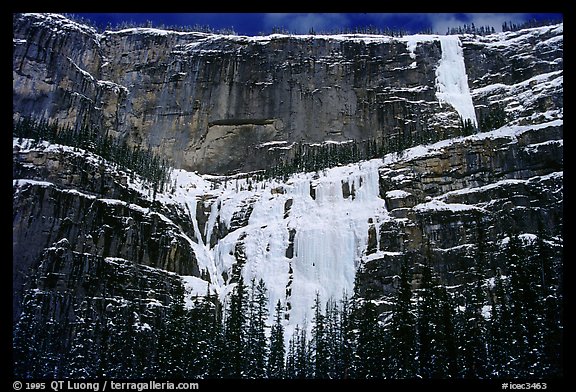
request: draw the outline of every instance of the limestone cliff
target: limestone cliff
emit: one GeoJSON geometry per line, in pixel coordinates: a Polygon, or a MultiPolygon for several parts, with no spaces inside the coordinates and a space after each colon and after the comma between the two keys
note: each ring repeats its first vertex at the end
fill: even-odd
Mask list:
{"type": "MultiPolygon", "coordinates": [[[[438,36],[414,36],[403,38],[353,35],[333,36],[298,36],[276,35],[257,37],[228,36],[147,29],[130,29],[100,33],[57,15],[24,14],[14,16],[13,99],[15,115],[40,116],[76,126],[86,123],[105,129],[132,145],[150,146],[180,168],[216,174],[263,169],[286,158],[294,144],[390,139],[408,135],[412,138],[421,133],[451,135],[460,127],[458,108],[439,100],[439,65],[449,49],[447,37],[438,36]],[[268,145],[271,141],[281,143],[282,149],[268,145]]],[[[532,76],[553,78],[562,68],[562,29],[547,28],[537,34],[515,37],[513,32],[505,41],[467,36],[453,47],[462,51],[477,117],[483,117],[495,102],[495,94],[512,96],[497,85],[523,83],[513,89],[516,94],[527,89],[532,76]],[[537,42],[542,49],[531,53],[532,44],[537,42]]],[[[545,109],[561,105],[561,95],[552,92],[522,110],[545,109]]],[[[523,116],[512,103],[507,110],[511,116],[523,116]]]]}
{"type": "MultiPolygon", "coordinates": [[[[183,296],[187,304],[209,292],[225,304],[241,273],[246,281],[262,278],[268,288],[270,324],[275,303],[282,301],[287,338],[298,324],[311,320],[315,293],[325,300],[352,293],[356,277],[358,294],[375,302],[384,322],[399,284],[401,261],[409,259],[412,288],[419,289],[423,264],[431,263],[436,277],[455,298],[475,279],[478,254],[489,255],[482,278],[484,283],[508,273],[505,253],[512,234],[518,234],[527,247],[537,236],[547,239],[550,268],[561,277],[563,233],[563,24],[484,36],[410,36],[399,38],[354,35],[241,37],[145,29],[99,32],[58,15],[22,14],[14,15],[13,100],[15,116],[44,117],[77,127],[88,124],[132,145],[148,146],[175,164],[167,189],[156,192],[134,172],[79,148],[14,137],[13,144],[13,321],[20,331],[33,324],[59,325],[57,345],[49,349],[66,354],[85,320],[105,320],[118,309],[131,309],[130,322],[144,336],[158,334],[171,304],[183,296]],[[368,160],[359,153],[341,165],[327,165],[315,171],[297,170],[272,179],[251,171],[298,159],[320,159],[320,154],[337,154],[373,143],[396,146],[396,152],[372,150],[368,160]],[[465,134],[459,118],[468,119],[479,127],[465,134]]],[[[46,376],[39,368],[31,375],[46,376]]]]}

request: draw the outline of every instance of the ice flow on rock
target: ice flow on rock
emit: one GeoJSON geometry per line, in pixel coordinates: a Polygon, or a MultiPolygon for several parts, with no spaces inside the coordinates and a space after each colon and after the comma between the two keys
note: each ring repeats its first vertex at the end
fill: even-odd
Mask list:
{"type": "Polygon", "coordinates": [[[440,62],[436,72],[436,86],[437,90],[436,95],[439,101],[447,103],[454,107],[464,121],[471,120],[473,125],[477,125],[477,121],[471,95],[468,84],[468,79],[465,66],[463,52],[460,40],[458,36],[438,36],[441,46],[442,54],[440,62]]]}

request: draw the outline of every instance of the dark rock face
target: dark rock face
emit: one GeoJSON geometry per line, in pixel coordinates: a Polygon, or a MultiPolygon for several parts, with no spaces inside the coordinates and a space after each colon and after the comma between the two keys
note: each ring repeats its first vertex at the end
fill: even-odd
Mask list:
{"type": "MultiPolygon", "coordinates": [[[[106,347],[121,330],[122,325],[130,327],[134,334],[139,334],[140,344],[144,344],[148,331],[161,329],[166,321],[169,306],[174,299],[183,296],[182,280],[175,274],[138,264],[119,258],[102,257],[71,251],[69,241],[64,238],[43,251],[38,268],[30,275],[23,292],[22,313],[18,325],[20,337],[31,336],[34,340],[23,342],[16,341],[15,354],[15,373],[26,377],[42,377],[48,374],[63,377],[67,368],[74,360],[71,348],[78,337],[87,335],[92,337],[89,343],[94,347],[106,347]],[[28,350],[46,354],[46,358],[32,354],[28,350]]],[[[146,355],[150,356],[158,349],[158,345],[149,345],[146,355]]],[[[100,363],[93,363],[96,368],[104,366],[100,363]]]]}
{"type": "Polygon", "coordinates": [[[493,36],[477,37],[464,36],[462,40],[464,51],[464,57],[477,116],[481,123],[496,106],[505,110],[507,123],[527,124],[545,120],[547,116],[543,113],[553,113],[563,107],[563,89],[558,87],[562,85],[563,51],[563,28],[560,24],[558,27],[535,29],[529,34],[523,31],[508,33],[506,41],[496,41],[493,36]]]}
{"type": "Polygon", "coordinates": [[[132,145],[148,145],[173,161],[178,168],[214,173],[263,169],[271,159],[279,159],[278,150],[272,147],[260,148],[261,144],[274,141],[315,143],[329,141],[380,139],[399,133],[420,133],[425,127],[428,131],[443,132],[458,127],[458,115],[449,107],[440,108],[435,96],[435,70],[441,54],[439,41],[421,42],[411,54],[405,42],[388,38],[375,43],[364,39],[308,38],[273,36],[253,39],[192,33],[162,32],[143,28],[98,34],[60,17],[25,14],[14,17],[14,111],[19,115],[36,115],[58,120],[63,124],[79,125],[82,121],[103,128],[132,145]],[[433,116],[441,111],[452,113],[449,121],[437,122],[433,116]]]}
{"type": "Polygon", "coordinates": [[[200,276],[194,253],[187,239],[182,235],[178,226],[168,222],[158,213],[146,211],[140,207],[121,202],[113,203],[87,196],[77,192],[58,189],[53,186],[45,186],[25,183],[15,186],[13,228],[13,271],[15,292],[14,297],[14,313],[18,314],[21,297],[19,289],[27,278],[27,273],[38,267],[39,257],[47,246],[64,238],[68,239],[71,249],[81,254],[85,253],[105,257],[120,257],[136,263],[182,274],[200,276]]]}
{"type": "Polygon", "coordinates": [[[13,238],[14,316],[20,312],[21,288],[29,273],[39,266],[39,259],[45,249],[53,243],[66,238],[72,251],[103,257],[119,257],[137,263],[186,275],[198,275],[199,271],[190,241],[195,239],[189,216],[177,206],[154,202],[128,186],[129,175],[125,172],[117,170],[107,162],[95,159],[93,155],[73,152],[70,148],[54,150],[48,149],[14,151],[13,170],[14,184],[13,207],[13,238]]]}

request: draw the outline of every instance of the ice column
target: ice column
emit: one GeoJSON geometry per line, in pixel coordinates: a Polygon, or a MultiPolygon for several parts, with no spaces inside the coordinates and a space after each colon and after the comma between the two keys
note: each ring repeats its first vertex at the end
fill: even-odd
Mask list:
{"type": "Polygon", "coordinates": [[[469,88],[461,43],[457,36],[440,36],[442,55],[439,65],[436,71],[436,86],[437,90],[436,95],[440,102],[445,102],[454,107],[461,117],[465,120],[470,119],[475,126],[477,122],[472,99],[469,88]]]}

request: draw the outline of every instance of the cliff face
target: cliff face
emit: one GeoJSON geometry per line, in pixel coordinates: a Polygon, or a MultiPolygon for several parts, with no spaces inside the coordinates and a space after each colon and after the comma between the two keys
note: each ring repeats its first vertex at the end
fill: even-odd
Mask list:
{"type": "Polygon", "coordinates": [[[401,38],[358,36],[296,36],[240,37],[164,31],[149,29],[133,29],[99,34],[56,15],[19,15],[14,17],[14,111],[19,115],[39,115],[77,126],[84,122],[100,127],[133,145],[149,146],[172,160],[176,167],[208,173],[224,173],[264,169],[269,162],[278,162],[287,152],[262,148],[267,142],[282,142],[284,147],[297,143],[319,143],[330,141],[390,139],[393,135],[440,131],[448,135],[459,127],[459,113],[450,105],[441,106],[435,94],[439,90],[437,69],[442,57],[442,42],[456,37],[420,36],[401,38]]]}
{"type": "Polygon", "coordinates": [[[389,299],[396,293],[401,262],[409,255],[413,288],[419,288],[422,263],[431,263],[440,282],[456,293],[476,278],[474,269],[478,253],[489,254],[485,279],[506,273],[505,250],[512,233],[519,233],[525,244],[545,235],[554,269],[561,275],[563,240],[563,50],[562,25],[477,37],[416,36],[400,38],[361,36],[298,36],[240,37],[134,29],[101,34],[56,15],[15,15],[14,20],[13,100],[15,116],[32,115],[75,125],[92,124],[131,144],[149,146],[176,164],[167,191],[155,193],[139,176],[100,157],[75,148],[13,138],[13,237],[14,323],[22,330],[30,321],[63,325],[52,335],[61,340],[60,352],[66,352],[88,307],[91,319],[105,320],[110,309],[132,309],[137,325],[147,325],[155,332],[163,322],[168,306],[184,293],[186,302],[211,290],[224,302],[240,273],[247,280],[262,278],[268,288],[270,319],[278,299],[283,303],[287,338],[295,326],[311,320],[315,293],[324,300],[352,292],[356,276],[360,295],[376,301],[381,312],[389,311],[389,299]],[[266,180],[252,174],[218,176],[213,174],[268,168],[281,161],[293,159],[300,145],[345,146],[348,140],[393,143],[410,140],[414,146],[370,160],[266,180]],[[460,116],[480,125],[479,133],[460,137],[460,116]]]}
{"type": "Polygon", "coordinates": [[[13,202],[13,268],[14,290],[13,305],[14,317],[21,312],[22,291],[31,272],[37,269],[45,249],[60,240],[66,239],[68,251],[97,256],[101,258],[109,257],[130,260],[135,263],[174,272],[183,275],[194,275],[199,276],[200,272],[190,244],[193,240],[186,233],[193,235],[188,216],[179,208],[161,207],[129,187],[128,173],[118,171],[93,155],[76,152],[67,147],[49,148],[38,150],[15,150],[13,166],[14,189],[13,202]]]}

